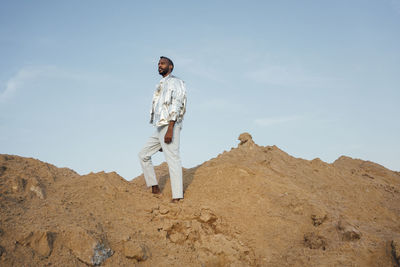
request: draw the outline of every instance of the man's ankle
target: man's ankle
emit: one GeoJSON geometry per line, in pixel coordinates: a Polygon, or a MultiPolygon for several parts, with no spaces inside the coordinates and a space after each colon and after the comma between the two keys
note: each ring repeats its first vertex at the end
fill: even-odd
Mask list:
{"type": "Polygon", "coordinates": [[[160,189],[158,185],[153,185],[152,188],[152,193],[155,194],[160,194],[161,193],[160,189]]]}

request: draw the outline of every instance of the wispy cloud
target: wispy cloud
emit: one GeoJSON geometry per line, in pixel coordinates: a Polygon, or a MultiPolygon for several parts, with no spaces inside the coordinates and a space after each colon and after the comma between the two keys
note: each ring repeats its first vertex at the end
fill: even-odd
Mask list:
{"type": "Polygon", "coordinates": [[[39,76],[49,68],[49,67],[44,68],[42,67],[25,67],[20,70],[6,82],[3,90],[0,89],[0,103],[4,103],[5,102],[9,99],[21,88],[26,84],[30,82],[39,76]]]}
{"type": "Polygon", "coordinates": [[[278,117],[260,118],[254,120],[254,123],[258,125],[258,126],[267,127],[274,125],[279,124],[287,123],[297,121],[303,119],[303,117],[298,115],[294,115],[292,116],[278,117]]]}
{"type": "Polygon", "coordinates": [[[10,77],[3,87],[0,87],[0,103],[4,103],[11,99],[18,91],[22,91],[29,87],[31,84],[39,82],[49,82],[58,83],[62,81],[76,81],[82,84],[90,84],[94,86],[99,86],[105,84],[112,84],[113,86],[127,84],[128,82],[122,78],[102,73],[96,73],[85,71],[79,71],[65,69],[49,65],[39,66],[34,66],[22,67],[14,76],[10,77]]]}

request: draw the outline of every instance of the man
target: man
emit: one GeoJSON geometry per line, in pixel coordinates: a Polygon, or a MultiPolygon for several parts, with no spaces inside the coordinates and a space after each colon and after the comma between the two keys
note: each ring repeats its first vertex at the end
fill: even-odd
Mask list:
{"type": "Polygon", "coordinates": [[[186,109],[186,90],[184,82],[170,73],[173,71],[174,65],[171,59],[161,56],[158,65],[158,72],[163,77],[158,84],[153,96],[152,105],[150,116],[150,123],[156,127],[155,131],[138,155],[140,160],[147,186],[152,188],[152,194],[160,194],[160,190],[152,163],[151,156],[160,150],[164,153],[169,169],[172,193],[172,202],[177,202],[183,198],[183,187],[181,162],[179,153],[180,137],[180,133],[182,126],[182,122],[186,109]]]}

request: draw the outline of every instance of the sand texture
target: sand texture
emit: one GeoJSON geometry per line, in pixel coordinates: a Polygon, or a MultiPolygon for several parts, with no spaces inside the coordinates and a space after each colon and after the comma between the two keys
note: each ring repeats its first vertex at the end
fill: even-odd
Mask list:
{"type": "Polygon", "coordinates": [[[92,173],[82,176],[67,168],[59,168],[39,160],[10,155],[0,155],[0,266],[238,266],[399,266],[400,254],[400,174],[375,163],[342,156],[330,165],[317,158],[310,161],[290,156],[275,146],[260,146],[254,143],[249,134],[245,133],[239,136],[239,145],[196,167],[184,170],[185,199],[178,203],[170,203],[171,195],[168,166],[164,163],[155,168],[163,194],[154,196],[146,186],[142,175],[130,182],[125,180],[116,173],[92,173]]]}

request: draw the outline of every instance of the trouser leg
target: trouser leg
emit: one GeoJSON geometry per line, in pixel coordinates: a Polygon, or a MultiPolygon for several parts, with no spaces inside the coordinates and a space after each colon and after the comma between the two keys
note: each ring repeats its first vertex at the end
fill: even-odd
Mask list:
{"type": "Polygon", "coordinates": [[[180,133],[181,127],[178,123],[174,126],[172,142],[168,144],[164,143],[164,137],[167,130],[169,126],[160,127],[159,134],[160,141],[169,169],[171,185],[172,194],[172,198],[176,199],[183,198],[183,187],[182,172],[182,168],[179,150],[180,144],[180,133]]]}
{"type": "Polygon", "coordinates": [[[155,173],[153,164],[152,163],[151,156],[155,154],[161,147],[160,141],[158,137],[158,131],[156,130],[153,135],[149,138],[147,142],[139,153],[138,155],[140,162],[144,175],[145,180],[148,187],[150,186],[157,185],[158,184],[155,173]]]}

